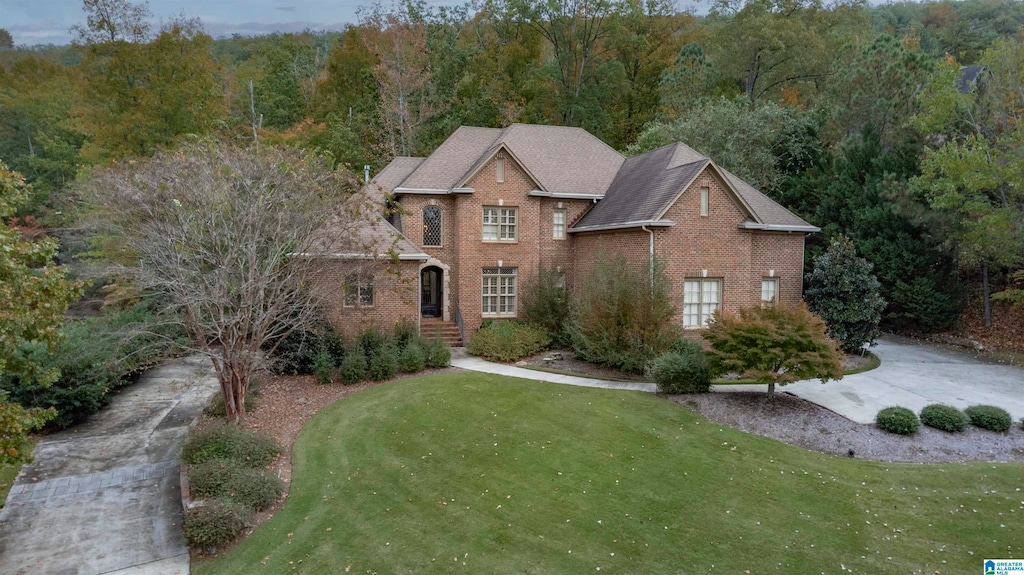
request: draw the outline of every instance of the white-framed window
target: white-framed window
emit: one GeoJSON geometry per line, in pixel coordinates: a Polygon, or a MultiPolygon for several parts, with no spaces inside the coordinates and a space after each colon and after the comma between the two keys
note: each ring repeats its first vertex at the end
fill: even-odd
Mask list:
{"type": "Polygon", "coordinates": [[[517,238],[517,208],[493,207],[483,207],[483,220],[482,237],[484,241],[502,241],[515,242],[517,238]]]}
{"type": "Polygon", "coordinates": [[[496,181],[499,183],[505,183],[505,158],[502,156],[498,156],[495,161],[496,173],[496,181]]]}
{"type": "Polygon", "coordinates": [[[500,316],[511,317],[516,315],[517,279],[517,268],[503,267],[489,267],[482,270],[482,314],[486,316],[500,316]]]}
{"type": "Polygon", "coordinates": [[[355,275],[350,275],[345,279],[343,307],[373,307],[374,303],[374,290],[372,277],[367,277],[355,275]]]}
{"type": "Polygon", "coordinates": [[[442,228],[443,218],[441,209],[436,206],[426,206],[423,211],[423,221],[422,246],[437,247],[442,246],[442,228]]]}
{"type": "Polygon", "coordinates": [[[566,210],[562,209],[555,209],[553,213],[553,239],[560,240],[566,238],[566,210]]]}
{"type": "Polygon", "coordinates": [[[684,283],[683,322],[684,327],[702,327],[706,325],[715,311],[719,309],[721,304],[722,284],[722,279],[692,278],[687,278],[684,283]]]}
{"type": "Polygon", "coordinates": [[[700,187],[700,216],[704,217],[708,216],[709,212],[709,187],[700,187]]]}
{"type": "Polygon", "coordinates": [[[779,286],[779,282],[778,278],[762,278],[761,285],[761,297],[762,305],[773,305],[778,303],[779,286]]]}

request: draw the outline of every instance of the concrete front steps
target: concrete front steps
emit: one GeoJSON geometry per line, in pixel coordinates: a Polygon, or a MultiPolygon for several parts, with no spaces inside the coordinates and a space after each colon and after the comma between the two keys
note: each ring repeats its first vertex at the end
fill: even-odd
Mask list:
{"type": "Polygon", "coordinates": [[[440,318],[425,318],[421,318],[420,331],[421,336],[428,338],[439,338],[447,342],[450,347],[461,347],[463,344],[456,322],[452,321],[445,321],[440,318]]]}

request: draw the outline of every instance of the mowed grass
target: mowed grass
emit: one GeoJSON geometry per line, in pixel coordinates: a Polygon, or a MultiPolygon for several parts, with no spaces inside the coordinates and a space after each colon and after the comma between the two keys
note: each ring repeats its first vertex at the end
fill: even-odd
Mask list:
{"type": "Polygon", "coordinates": [[[1024,556],[1024,466],[1003,464],[897,465],[830,457],[716,425],[678,405],[647,394],[582,388],[463,372],[402,381],[357,393],[320,412],[305,427],[294,446],[294,481],[285,508],[224,557],[192,563],[194,574],[290,573],[683,573],[980,573],[983,558],[1024,556]]]}

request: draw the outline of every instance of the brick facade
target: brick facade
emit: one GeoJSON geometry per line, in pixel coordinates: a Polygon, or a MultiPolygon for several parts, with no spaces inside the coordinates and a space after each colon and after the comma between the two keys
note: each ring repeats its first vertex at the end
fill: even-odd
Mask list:
{"type": "Polygon", "coordinates": [[[322,297],[325,302],[328,319],[344,338],[351,338],[371,327],[390,330],[396,323],[405,321],[418,322],[420,309],[418,293],[420,262],[412,261],[370,263],[362,262],[357,264],[350,261],[334,259],[316,260],[320,267],[316,283],[323,290],[322,297]],[[361,270],[360,276],[371,279],[374,291],[374,301],[372,306],[345,306],[344,289],[346,279],[356,269],[361,270]]]}
{"type": "MultiPolygon", "coordinates": [[[[554,210],[566,210],[566,231],[590,209],[594,201],[529,196],[538,186],[510,156],[498,152],[504,159],[504,181],[498,183],[496,161],[493,157],[466,184],[474,193],[430,194],[401,194],[403,234],[432,258],[429,262],[400,262],[400,275],[379,272],[376,276],[376,297],[373,309],[343,308],[339,303],[331,308],[332,319],[349,335],[370,324],[386,327],[406,318],[419,319],[419,271],[429,264],[445,268],[445,319],[455,319],[454,306],[460,308],[468,339],[482,323],[482,270],[486,267],[517,268],[517,316],[522,310],[522,288],[534,280],[540,265],[561,270],[571,285],[582,280],[600,259],[620,252],[639,267],[648,262],[650,233],[636,228],[610,231],[567,234],[564,240],[552,238],[554,210]],[[517,208],[516,241],[483,241],[483,207],[517,208]],[[441,247],[422,246],[423,212],[427,206],[438,206],[443,216],[441,247]]],[[[804,233],[740,230],[739,225],[749,219],[728,187],[712,169],[704,169],[662,216],[676,223],[675,227],[653,227],[655,255],[662,261],[673,284],[673,297],[681,317],[685,278],[720,278],[722,282],[722,307],[727,312],[760,302],[762,277],[778,277],[781,302],[795,303],[801,300],[804,245],[804,233]],[[700,216],[700,188],[708,187],[708,215],[700,216]]],[[[345,281],[340,262],[336,274],[338,281],[345,281]]]]}

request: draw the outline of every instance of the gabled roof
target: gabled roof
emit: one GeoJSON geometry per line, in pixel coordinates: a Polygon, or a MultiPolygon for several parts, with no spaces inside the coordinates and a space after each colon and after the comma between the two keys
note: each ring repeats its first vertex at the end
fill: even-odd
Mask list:
{"type": "Polygon", "coordinates": [[[400,156],[394,158],[386,167],[371,180],[371,183],[376,183],[385,191],[390,192],[413,173],[422,163],[426,159],[419,157],[410,157],[400,156]]]}
{"type": "Polygon", "coordinates": [[[814,232],[819,230],[814,227],[731,173],[715,164],[707,157],[682,143],[676,143],[627,159],[609,188],[606,197],[569,230],[573,232],[591,231],[648,225],[656,226],[675,225],[663,218],[665,213],[699,174],[706,170],[713,170],[729,187],[739,206],[747,215],[749,219],[740,226],[747,229],[814,232]]]}
{"type": "Polygon", "coordinates": [[[371,184],[345,201],[342,214],[332,217],[328,223],[314,235],[307,253],[297,254],[305,256],[350,259],[370,259],[396,257],[400,260],[426,260],[430,257],[410,241],[380,215],[384,205],[375,198],[372,190],[379,189],[371,184]]]}
{"type": "Polygon", "coordinates": [[[603,196],[624,160],[623,156],[594,136],[580,128],[519,124],[514,124],[504,129],[461,126],[437,149],[410,172],[408,176],[388,191],[407,192],[446,192],[466,185],[470,177],[502,147],[531,175],[543,192],[559,195],[603,196]]]}

